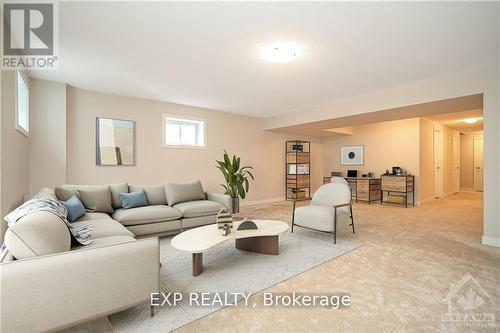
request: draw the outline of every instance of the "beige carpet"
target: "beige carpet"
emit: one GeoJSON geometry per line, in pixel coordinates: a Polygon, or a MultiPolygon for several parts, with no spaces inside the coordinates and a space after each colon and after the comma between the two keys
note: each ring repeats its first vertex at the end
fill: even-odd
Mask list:
{"type": "MultiPolygon", "coordinates": [[[[374,204],[356,204],[354,210],[357,232],[354,236],[349,229],[339,230],[340,238],[363,244],[361,248],[279,284],[267,291],[336,291],[352,293],[353,304],[350,309],[340,311],[300,309],[247,309],[243,307],[227,308],[180,328],[175,332],[306,332],[317,331],[321,332],[438,331],[451,331],[442,327],[441,317],[448,309],[444,299],[449,291],[450,283],[456,283],[469,271],[497,303],[481,311],[495,314],[500,325],[500,249],[481,245],[482,227],[482,195],[478,193],[461,193],[424,204],[418,208],[406,208],[374,204]]],[[[291,217],[291,203],[277,203],[269,205],[243,208],[242,215],[250,217],[263,217],[290,221],[291,217]]]]}
{"type": "MultiPolygon", "coordinates": [[[[409,208],[372,204],[356,204],[354,208],[357,234],[353,235],[349,229],[339,230],[340,238],[363,244],[361,248],[267,289],[274,292],[302,291],[307,292],[346,292],[352,295],[353,303],[352,308],[338,311],[331,310],[291,309],[284,310],[263,308],[249,309],[242,307],[226,308],[180,328],[175,332],[332,332],[369,332],[392,331],[416,332],[431,331],[453,331],[442,327],[441,316],[447,312],[448,308],[444,300],[452,283],[457,283],[467,272],[471,273],[496,303],[481,307],[481,313],[494,313],[498,325],[500,321],[500,249],[481,245],[482,227],[482,195],[478,193],[461,193],[427,203],[418,208],[409,208]]],[[[240,216],[291,220],[291,202],[244,207],[240,216]]],[[[486,332],[496,329],[472,330],[486,332]]]]}

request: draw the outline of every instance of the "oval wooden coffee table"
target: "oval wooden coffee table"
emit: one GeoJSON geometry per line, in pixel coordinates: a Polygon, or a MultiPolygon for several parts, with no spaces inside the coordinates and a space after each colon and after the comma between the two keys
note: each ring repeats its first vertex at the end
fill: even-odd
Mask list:
{"type": "Polygon", "coordinates": [[[192,276],[198,276],[203,271],[203,252],[217,245],[230,240],[235,240],[235,247],[238,249],[262,254],[279,255],[279,235],[288,230],[288,224],[284,222],[275,220],[251,220],[257,225],[258,229],[248,230],[236,230],[242,221],[233,222],[233,228],[231,233],[227,236],[223,236],[215,223],[210,225],[195,228],[183,232],[174,237],[171,241],[171,245],[176,249],[192,253],[192,276]]]}

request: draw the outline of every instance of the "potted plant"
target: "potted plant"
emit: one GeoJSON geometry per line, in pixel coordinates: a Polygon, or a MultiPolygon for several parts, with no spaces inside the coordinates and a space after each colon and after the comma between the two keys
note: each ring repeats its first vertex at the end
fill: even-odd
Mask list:
{"type": "Polygon", "coordinates": [[[239,198],[244,199],[249,189],[249,177],[254,181],[254,177],[249,170],[254,168],[250,166],[244,166],[240,168],[240,157],[233,156],[231,161],[226,150],[224,150],[223,161],[215,161],[219,164],[216,167],[221,171],[227,184],[221,184],[225,190],[225,194],[230,196],[232,199],[232,214],[239,213],[239,198]]]}

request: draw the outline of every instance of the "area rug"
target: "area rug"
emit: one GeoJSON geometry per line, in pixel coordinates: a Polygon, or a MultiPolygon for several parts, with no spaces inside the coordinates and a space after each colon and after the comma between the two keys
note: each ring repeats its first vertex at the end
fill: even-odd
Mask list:
{"type": "MultiPolygon", "coordinates": [[[[234,242],[230,241],[219,245],[203,254],[203,272],[197,277],[192,276],[191,254],[180,251],[171,247],[170,243],[172,236],[160,239],[160,255],[162,266],[160,273],[160,287],[162,292],[250,292],[254,294],[353,250],[361,246],[353,242],[337,239],[337,244],[333,245],[333,235],[313,232],[298,228],[292,235],[288,232],[280,236],[280,252],[278,256],[258,254],[242,251],[235,248],[234,242]]],[[[157,332],[166,333],[221,309],[224,306],[198,307],[189,307],[185,301],[179,305],[155,307],[155,317],[150,317],[149,304],[137,306],[110,316],[109,319],[116,333],[127,332],[157,332]]]]}

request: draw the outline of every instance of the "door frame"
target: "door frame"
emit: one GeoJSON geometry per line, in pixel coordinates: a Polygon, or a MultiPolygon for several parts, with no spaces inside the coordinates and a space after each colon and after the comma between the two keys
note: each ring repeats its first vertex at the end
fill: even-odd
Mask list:
{"type": "Polygon", "coordinates": [[[481,192],[485,191],[484,190],[484,134],[478,134],[473,136],[473,183],[473,187],[474,191],[481,192]],[[482,174],[483,182],[482,187],[479,191],[476,187],[476,172],[475,167],[476,169],[475,162],[475,157],[476,143],[476,139],[481,139],[482,141],[482,155],[483,159],[482,168],[482,174]]]}
{"type": "Polygon", "coordinates": [[[433,126],[433,198],[442,198],[444,195],[444,181],[443,166],[444,160],[443,156],[444,154],[444,134],[442,129],[435,126],[433,126]],[[436,190],[436,183],[435,185],[436,177],[436,144],[440,144],[440,147],[438,159],[440,167],[440,176],[438,180],[439,182],[437,186],[437,193],[436,190]],[[436,142],[436,133],[439,133],[439,142],[436,142]]]}
{"type": "Polygon", "coordinates": [[[452,178],[453,192],[457,193],[460,191],[461,179],[460,180],[461,174],[461,140],[460,133],[458,132],[453,132],[452,137],[452,178]],[[458,143],[457,151],[458,157],[457,155],[458,166],[454,166],[455,156],[455,151],[453,146],[455,137],[456,139],[457,137],[457,145],[458,143]],[[457,184],[455,184],[455,172],[459,173],[458,174],[457,180],[457,184]]]}

